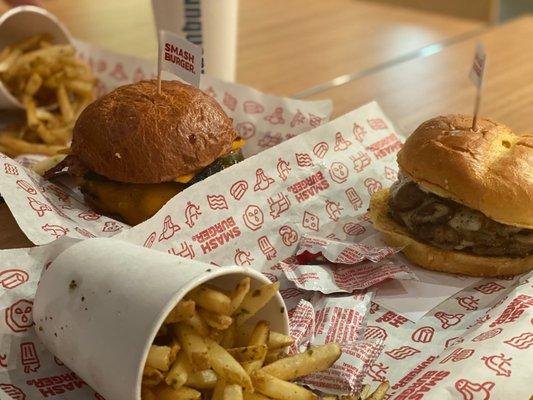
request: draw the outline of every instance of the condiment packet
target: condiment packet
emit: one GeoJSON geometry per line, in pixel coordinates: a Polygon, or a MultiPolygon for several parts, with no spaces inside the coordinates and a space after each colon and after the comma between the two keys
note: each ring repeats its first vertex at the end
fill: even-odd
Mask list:
{"type": "Polygon", "coordinates": [[[344,394],[357,392],[361,387],[369,365],[371,365],[381,352],[383,347],[381,340],[364,340],[340,343],[343,352],[341,356],[332,367],[324,371],[307,376],[299,381],[313,389],[330,394],[344,394]]]}
{"type": "Polygon", "coordinates": [[[300,289],[320,292],[326,294],[343,292],[347,293],[368,288],[389,279],[416,279],[407,263],[397,257],[392,256],[398,251],[382,243],[377,233],[359,242],[355,243],[315,237],[306,235],[301,240],[295,257],[289,262],[280,262],[279,265],[288,279],[294,283],[300,289]]]}
{"type": "Polygon", "coordinates": [[[357,294],[346,296],[325,296],[316,292],[311,301],[301,300],[294,309],[289,310],[291,336],[295,337],[295,342],[289,350],[290,354],[307,350],[310,347],[337,341],[341,345],[343,352],[341,356],[330,369],[302,378],[301,382],[314,389],[329,393],[353,393],[359,389],[366,372],[367,366],[371,365],[378,356],[382,348],[382,341],[378,339],[363,340],[361,336],[364,328],[363,320],[369,309],[372,293],[361,292],[357,294]]]}
{"type": "Polygon", "coordinates": [[[380,235],[377,233],[355,243],[336,240],[308,235],[303,236],[299,244],[296,254],[296,259],[303,264],[308,264],[316,260],[316,256],[321,256],[328,262],[332,263],[352,265],[367,260],[376,263],[398,252],[399,250],[386,245],[382,240],[380,235]],[[306,254],[310,256],[306,258],[306,254]]]}
{"type": "MultiPolygon", "coordinates": [[[[42,158],[34,155],[25,155],[18,158],[20,163],[0,155],[0,194],[5,200],[20,227],[29,239],[36,244],[45,244],[64,236],[77,238],[110,237],[127,228],[128,225],[94,212],[85,202],[82,196],[71,182],[63,180],[52,183],[44,180],[33,172],[25,170],[21,165],[31,165],[42,158]]],[[[305,101],[269,95],[239,84],[225,82],[203,75],[201,83],[201,88],[216,99],[233,120],[238,134],[247,141],[242,150],[246,158],[327,122],[333,106],[329,100],[319,101],[305,101]]],[[[154,78],[156,69],[153,61],[120,54],[101,49],[76,39],[75,44],[81,58],[88,62],[98,80],[97,93],[102,95],[118,86],[146,79],[154,78]]]]}

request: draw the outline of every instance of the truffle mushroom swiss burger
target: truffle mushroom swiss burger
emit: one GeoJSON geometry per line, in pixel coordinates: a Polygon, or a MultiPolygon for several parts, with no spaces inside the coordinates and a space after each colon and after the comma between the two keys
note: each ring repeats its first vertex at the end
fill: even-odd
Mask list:
{"type": "Polygon", "coordinates": [[[74,176],[86,200],[97,210],[105,214],[119,218],[133,226],[153,216],[168,200],[187,187],[217,172],[242,160],[241,148],[245,141],[238,138],[232,122],[217,102],[203,91],[178,81],[163,81],[161,93],[157,94],[157,84],[155,79],[122,86],[105,95],[89,105],[80,115],[74,126],[71,153],[59,164],[46,173],[45,177],[49,178],[66,168],[68,174],[74,176]]]}
{"type": "Polygon", "coordinates": [[[398,155],[399,177],[392,187],[373,194],[370,207],[371,215],[375,228],[380,230],[387,244],[401,248],[408,259],[425,268],[441,271],[476,276],[495,276],[519,274],[533,269],[533,134],[516,134],[507,127],[488,119],[478,120],[477,130],[471,130],[472,118],[464,115],[438,116],[421,124],[406,141],[398,155]]]}

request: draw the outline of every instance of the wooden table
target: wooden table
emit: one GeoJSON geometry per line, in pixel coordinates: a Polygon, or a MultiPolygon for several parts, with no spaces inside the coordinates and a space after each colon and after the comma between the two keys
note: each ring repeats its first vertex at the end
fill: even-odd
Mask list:
{"type": "MultiPolygon", "coordinates": [[[[424,46],[476,31],[484,26],[481,22],[363,1],[345,0],[312,1],[306,0],[241,0],[239,14],[238,61],[237,80],[265,92],[281,95],[291,95],[341,75],[368,68],[395,58],[424,46]]],[[[76,37],[113,50],[144,57],[156,57],[157,45],[150,0],[42,0],[44,6],[59,17],[76,37]]]]}
{"type": "MultiPolygon", "coordinates": [[[[467,77],[476,41],[482,40],[490,56],[482,112],[519,130],[531,129],[533,117],[529,112],[533,104],[533,59],[530,44],[533,40],[533,17],[526,17],[482,33],[478,23],[393,8],[383,15],[384,7],[346,0],[333,0],[326,2],[305,2],[301,0],[289,0],[283,3],[258,0],[242,0],[238,80],[272,93],[289,94],[322,84],[326,89],[308,98],[333,98],[335,107],[334,114],[339,115],[376,98],[401,130],[408,132],[425,119],[440,113],[471,112],[473,93],[467,77]],[[443,49],[432,56],[423,57],[413,49],[435,42],[442,44],[443,49]],[[345,85],[327,88],[347,79],[345,85]],[[275,38],[291,38],[280,43],[275,38]],[[347,5],[342,11],[334,6],[347,5]],[[406,60],[395,64],[395,59],[406,60]],[[342,75],[341,79],[331,79],[342,75]]],[[[123,8],[125,3],[99,0],[76,0],[76,7],[69,7],[68,0],[45,0],[46,5],[60,15],[76,36],[108,47],[142,55],[151,54],[153,42],[145,38],[153,29],[146,1],[136,0],[138,7],[123,8]],[[94,10],[88,3],[95,3],[94,10]]],[[[6,206],[2,204],[0,208],[0,248],[24,247],[32,245],[19,229],[6,206]]],[[[438,45],[424,49],[428,51],[439,51],[438,45]]]]}
{"type": "Polygon", "coordinates": [[[425,120],[439,114],[456,113],[472,113],[474,103],[475,89],[468,78],[476,43],[480,42],[484,44],[488,57],[481,108],[481,114],[501,122],[518,131],[533,131],[533,26],[533,16],[529,15],[491,29],[486,32],[448,47],[433,55],[399,64],[380,72],[335,88],[324,91],[310,98],[332,98],[334,105],[334,116],[338,116],[372,100],[377,100],[387,114],[404,133],[408,133],[425,120]]]}

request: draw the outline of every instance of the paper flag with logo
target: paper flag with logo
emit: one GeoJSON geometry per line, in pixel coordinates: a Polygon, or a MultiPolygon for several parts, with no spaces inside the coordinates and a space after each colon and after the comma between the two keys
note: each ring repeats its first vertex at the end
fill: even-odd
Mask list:
{"type": "Polygon", "coordinates": [[[175,34],[161,29],[159,32],[159,57],[158,70],[159,74],[163,71],[169,72],[175,75],[184,81],[194,86],[198,87],[202,70],[202,48],[175,34]]]}

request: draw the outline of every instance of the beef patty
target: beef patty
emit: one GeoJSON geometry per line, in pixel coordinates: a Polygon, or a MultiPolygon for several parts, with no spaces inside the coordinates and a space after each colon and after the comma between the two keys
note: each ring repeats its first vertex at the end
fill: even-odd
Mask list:
{"type": "Polygon", "coordinates": [[[405,176],[400,176],[398,181],[391,187],[391,195],[389,201],[390,213],[394,220],[407,228],[414,237],[422,241],[444,249],[462,251],[485,256],[516,257],[524,257],[533,253],[533,230],[502,224],[491,219],[480,212],[448,199],[443,198],[424,190],[417,184],[405,176]]]}

